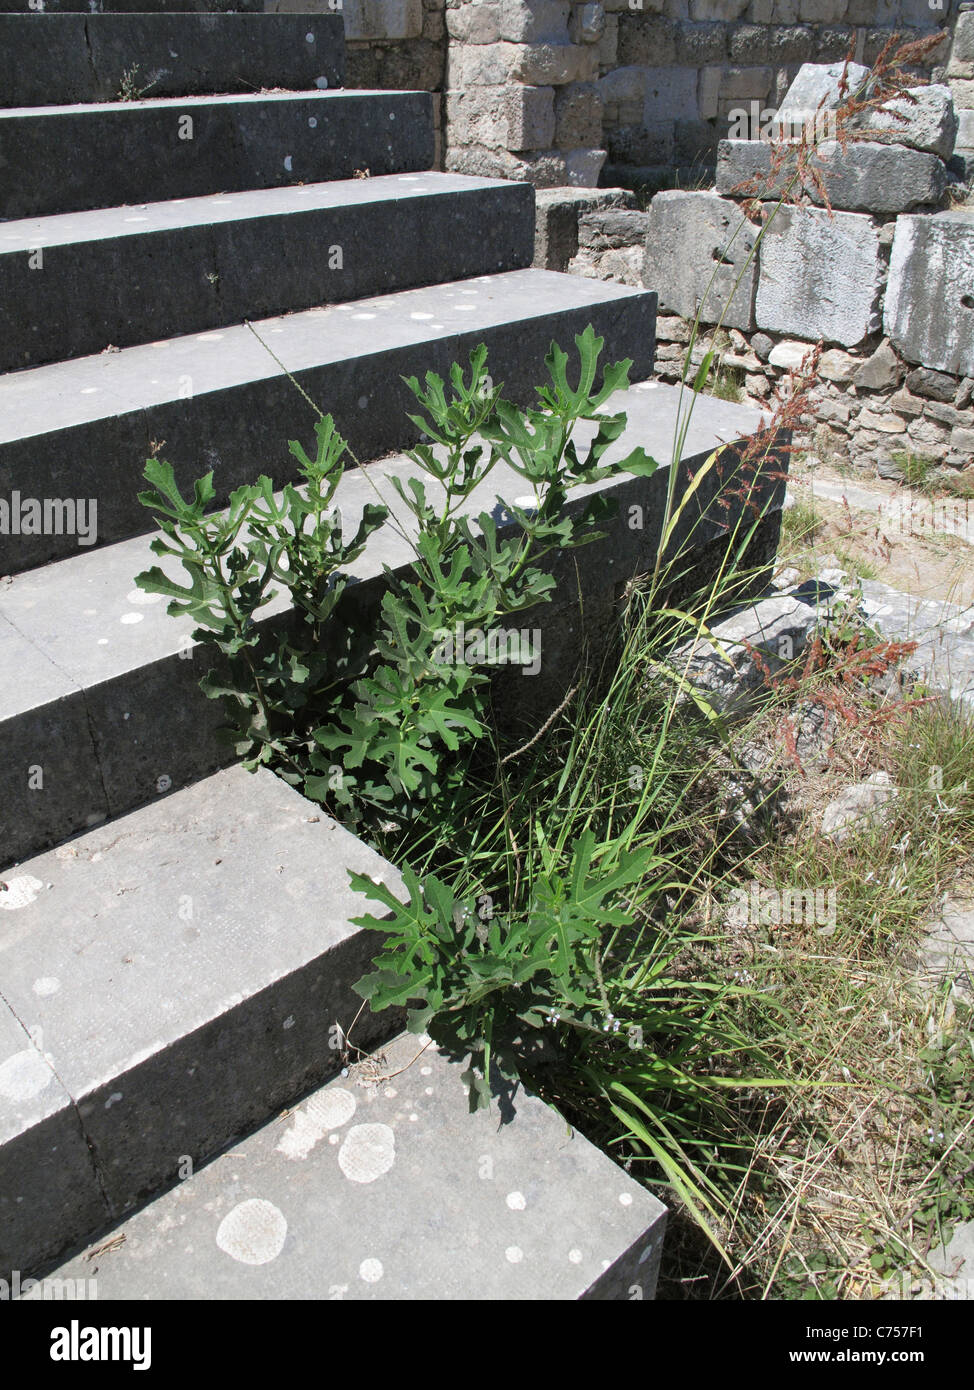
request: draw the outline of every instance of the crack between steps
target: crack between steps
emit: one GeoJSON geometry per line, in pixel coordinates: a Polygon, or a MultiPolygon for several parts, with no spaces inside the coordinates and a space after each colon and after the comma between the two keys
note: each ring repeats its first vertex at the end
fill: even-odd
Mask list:
{"type": "Polygon", "coordinates": [[[12,1015],[23,1030],[28,1042],[49,1067],[56,1080],[69,1100],[87,1150],[93,1175],[108,1218],[113,1219],[117,1216],[107,1190],[93,1141],[88,1131],[78,1104],[49,1055],[37,1044],[30,1030],[17,1011],[10,999],[0,989],[0,999],[9,1009],[12,1015]]]}
{"type": "Polygon", "coordinates": [[[83,26],[83,33],[88,60],[89,65],[95,86],[97,87],[97,74],[88,26],[88,20],[86,16],[83,26]]]}
{"type": "Polygon", "coordinates": [[[93,758],[98,774],[99,782],[104,800],[106,818],[110,819],[112,815],[112,806],[102,764],[97,740],[88,699],[88,693],[85,688],[78,686],[84,704],[85,716],[93,758]]]}

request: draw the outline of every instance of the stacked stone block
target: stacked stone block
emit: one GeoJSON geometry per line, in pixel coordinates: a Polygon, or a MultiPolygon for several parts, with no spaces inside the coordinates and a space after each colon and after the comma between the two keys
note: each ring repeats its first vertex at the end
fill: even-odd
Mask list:
{"type": "Polygon", "coordinates": [[[970,185],[974,179],[974,4],[962,3],[957,18],[947,76],[958,112],[959,126],[955,149],[955,169],[970,185]]]}
{"type": "Polygon", "coordinates": [[[852,47],[860,63],[872,63],[894,31],[908,39],[945,29],[945,43],[932,54],[926,67],[931,71],[946,63],[946,11],[908,0],[633,0],[605,0],[606,28],[600,47],[600,85],[604,106],[604,140],[608,153],[605,181],[653,190],[712,178],[718,143],[744,111],[754,123],[778,107],[803,63],[843,62],[852,47]]]}
{"type": "MultiPolygon", "coordinates": [[[[712,178],[718,144],[745,112],[754,123],[778,106],[802,63],[842,62],[852,47],[861,63],[871,63],[895,31],[908,38],[944,31],[944,44],[930,55],[926,70],[939,78],[948,72],[951,0],[938,10],[924,0],[586,0],[342,0],[348,27],[349,86],[424,89],[442,94],[444,138],[439,162],[457,171],[526,179],[538,186],[617,184],[653,191],[712,178]]],[[[974,113],[972,42],[963,4],[949,73],[959,107],[974,113]]],[[[264,0],[269,9],[331,9],[337,0],[264,0]]]]}
{"type": "MultiPolygon", "coordinates": [[[[894,477],[902,474],[909,454],[952,469],[974,467],[974,207],[955,204],[939,208],[958,122],[947,86],[918,89],[916,103],[895,103],[908,114],[896,123],[882,110],[862,123],[876,139],[850,143],[844,152],[830,148],[829,194],[836,211],[810,205],[749,205],[755,220],[748,220],[740,183],[769,169],[769,146],[760,142],[722,141],[715,191],[659,192],[650,206],[643,280],[660,290],[657,369],[665,379],[682,376],[694,317],[700,311],[701,339],[693,348],[696,361],[711,344],[746,396],[764,402],[821,338],[825,348],[803,426],[815,450],[894,477]],[[756,255],[749,259],[762,219],[766,227],[756,255]]],[[[804,73],[802,81],[826,83],[829,72],[804,73]]]]}
{"type": "Polygon", "coordinates": [[[566,185],[595,187],[605,158],[601,145],[602,103],[598,88],[599,48],[606,17],[601,4],[572,4],[567,0],[447,0],[446,26],[449,37],[446,104],[446,166],[453,171],[527,179],[539,187],[566,185]]]}

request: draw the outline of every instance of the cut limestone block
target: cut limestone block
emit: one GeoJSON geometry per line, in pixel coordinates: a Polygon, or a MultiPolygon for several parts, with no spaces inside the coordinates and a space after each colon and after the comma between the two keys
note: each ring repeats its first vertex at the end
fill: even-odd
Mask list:
{"type": "MultiPolygon", "coordinates": [[[[110,1213],[100,1189],[76,1109],[45,1053],[43,1031],[29,1032],[0,997],[0,1279],[9,1282],[14,1271],[28,1271],[34,1263],[49,1260],[105,1222],[110,1213]]],[[[0,935],[47,885],[27,874],[7,876],[0,892],[0,935]]],[[[41,991],[57,988],[59,982],[45,971],[34,984],[41,991]]]]}
{"type": "Polygon", "coordinates": [[[497,147],[511,151],[546,149],[555,143],[554,87],[501,86],[473,86],[465,90],[447,92],[446,97],[446,117],[449,145],[497,147]]]}
{"type": "Polygon", "coordinates": [[[502,41],[477,45],[451,45],[448,52],[447,79],[449,90],[464,90],[473,85],[500,85],[511,83],[544,87],[593,80],[598,74],[598,51],[594,47],[560,42],[516,43],[502,41]]]}
{"type": "Polygon", "coordinates": [[[968,7],[957,16],[951,53],[952,59],[964,62],[974,62],[974,12],[968,7]]]}
{"type": "MultiPolygon", "coordinates": [[[[837,142],[823,142],[816,150],[814,166],[820,168],[832,207],[839,209],[889,214],[900,213],[919,206],[938,204],[943,196],[947,180],[945,164],[936,155],[901,146],[864,142],[849,143],[844,151],[837,142]]],[[[804,185],[814,202],[821,204],[824,200],[819,189],[811,179],[804,185]]]]}
{"type": "Polygon", "coordinates": [[[674,663],[691,686],[704,693],[715,710],[728,715],[741,715],[753,704],[757,695],[768,690],[767,677],[801,656],[818,622],[818,615],[813,607],[790,595],[768,597],[710,626],[714,640],[692,642],[674,652],[674,663]]]}
{"type": "Polygon", "coordinates": [[[760,274],[755,302],[757,327],[814,341],[820,337],[846,347],[855,346],[879,327],[879,298],[885,274],[878,229],[866,215],[841,212],[831,216],[824,210],[784,206],[777,209],[765,232],[760,251],[760,274]]]}
{"type": "Polygon", "coordinates": [[[974,210],[963,210],[928,216],[906,216],[898,218],[890,257],[889,280],[885,301],[885,330],[902,356],[927,367],[964,376],[974,375],[974,210]]]}
{"type": "Polygon", "coordinates": [[[718,143],[716,174],[717,193],[738,196],[779,196],[785,192],[794,176],[794,158],[786,155],[773,179],[771,173],[775,152],[770,142],[762,140],[724,139],[718,143]]]}
{"type": "Polygon", "coordinates": [[[344,40],[341,14],[276,15],[228,13],[196,13],[42,14],[0,14],[0,92],[7,107],[118,100],[146,95],[157,97],[215,93],[258,92],[264,87],[309,90],[341,87],[344,76],[344,40]]]}
{"type": "Polygon", "coordinates": [[[778,110],[778,122],[787,121],[794,126],[806,122],[813,123],[821,114],[837,109],[845,99],[840,93],[844,76],[847,96],[859,92],[870,75],[870,69],[860,64],[839,62],[828,64],[804,63],[799,70],[778,110]]]}
{"type": "Polygon", "coordinates": [[[659,290],[661,310],[693,319],[699,307],[701,321],[750,331],[754,326],[754,299],[757,270],[756,257],[752,256],[758,229],[744,218],[739,205],[710,192],[665,191],[656,195],[651,204],[643,277],[644,283],[659,290]]]}
{"type": "Polygon", "coordinates": [[[552,271],[565,271],[569,263],[578,251],[578,225],[580,217],[587,213],[605,209],[636,209],[635,195],[627,189],[615,188],[598,189],[564,186],[536,190],[535,199],[536,219],[535,266],[552,271]]]}
{"type": "Polygon", "coordinates": [[[554,142],[559,147],[570,151],[598,147],[602,144],[602,104],[596,83],[580,83],[558,89],[555,100],[554,111],[556,124],[554,142]]]}
{"type": "Polygon", "coordinates": [[[361,1067],[314,1093],[283,1122],[268,1125],[116,1228],[125,1241],[104,1254],[86,1251],[60,1267],[56,1277],[96,1277],[100,1299],[410,1300],[633,1300],[654,1298],[666,1210],[647,1191],[536,1097],[519,1088],[510,1114],[496,1091],[491,1108],[469,1115],[461,1063],[449,1060],[422,1037],[403,1035],[387,1045],[376,1059],[378,1080],[361,1067]]]}
{"type": "Polygon", "coordinates": [[[962,110],[957,113],[958,117],[958,132],[955,147],[958,151],[969,152],[974,151],[974,110],[962,110]]]}
{"type": "MultiPolygon", "coordinates": [[[[822,141],[811,157],[809,169],[818,173],[825,184],[831,206],[838,210],[898,213],[923,205],[939,204],[946,186],[946,167],[937,156],[907,147],[868,142],[850,142],[844,151],[837,142],[822,141]]],[[[795,155],[786,155],[772,177],[772,161],[777,155],[767,141],[723,140],[718,149],[717,192],[730,193],[755,180],[759,181],[745,191],[768,197],[785,192],[790,184],[797,193],[795,155]]],[[[801,186],[814,202],[821,204],[824,200],[813,178],[807,177],[801,186]]]]}
{"type": "Polygon", "coordinates": [[[375,176],[426,170],[434,163],[432,102],[428,93],[339,91],[208,96],[0,110],[0,167],[4,172],[0,211],[5,218],[22,218],[145,202],[354,177],[357,169],[375,176]]]}
{"type": "Polygon", "coordinates": [[[533,193],[527,185],[428,172],[267,189],[0,223],[0,297],[6,308],[6,328],[0,347],[0,368],[9,370],[166,338],[175,333],[203,332],[232,323],[416,287],[436,278],[451,280],[520,269],[532,263],[534,236],[533,193]]]}
{"type": "Polygon", "coordinates": [[[908,89],[908,94],[858,114],[850,123],[855,130],[866,133],[871,141],[902,145],[934,154],[947,161],[953,151],[958,130],[958,117],[950,88],[942,83],[908,89]]]}
{"type": "MultiPolygon", "coordinates": [[[[46,1066],[58,1080],[37,1094],[68,1092],[75,1128],[80,1121],[110,1212],[116,1216],[198,1163],[340,1068],[344,1041],[363,1001],[350,988],[367,970],[378,938],[349,921],[366,910],[366,901],[349,887],[349,869],[376,877],[399,892],[396,870],[320,810],[265,769],[252,776],[237,766],[31,861],[4,879],[15,893],[24,884],[37,886],[0,916],[0,995],[43,1048],[27,1078],[12,1074],[21,1091],[46,1066]]],[[[387,1034],[399,1023],[394,1014],[361,1014],[353,1038],[362,1047],[387,1034]]],[[[79,1238],[80,1215],[65,1212],[66,1244],[79,1238]]],[[[89,1210],[88,1189],[80,1189],[78,1207],[89,1210]]],[[[24,1264],[33,1265],[44,1252],[34,1249],[24,1264]]]]}
{"type": "MultiPolygon", "coordinates": [[[[449,36],[463,44],[478,45],[493,44],[500,40],[518,43],[531,43],[540,41],[563,42],[568,38],[569,0],[452,0],[446,11],[446,23],[449,36]]],[[[362,4],[384,9],[389,0],[352,0],[357,6],[362,4]]],[[[392,0],[394,9],[402,0],[392,0]]]]}
{"type": "MultiPolygon", "coordinates": [[[[942,692],[974,709],[974,621],[969,608],[939,600],[925,599],[898,591],[878,581],[862,581],[862,607],[871,625],[885,637],[898,642],[916,641],[918,649],[903,661],[907,669],[931,688],[942,692]]],[[[922,515],[912,520],[912,526],[919,528],[925,519],[922,515]]],[[[935,530],[935,519],[931,517],[931,530],[935,530]]]]}

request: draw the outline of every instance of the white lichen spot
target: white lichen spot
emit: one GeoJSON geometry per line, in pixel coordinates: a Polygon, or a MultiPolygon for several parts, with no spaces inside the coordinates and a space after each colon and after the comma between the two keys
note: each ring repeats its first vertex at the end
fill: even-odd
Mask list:
{"type": "Polygon", "coordinates": [[[394,1099],[398,1093],[396,1089],[392,1087],[387,1087],[384,1093],[385,1097],[389,1099],[394,1099]]]}
{"type": "Polygon", "coordinates": [[[348,1133],[338,1155],[339,1166],[348,1180],[360,1183],[369,1183],[375,1181],[391,1169],[395,1160],[395,1135],[391,1127],[385,1124],[364,1124],[354,1126],[348,1133]]]}
{"type": "Polygon", "coordinates": [[[276,1151],[293,1160],[304,1160],[328,1132],[346,1124],[355,1112],[357,1102],[351,1092],[339,1087],[326,1089],[311,1098],[295,1113],[292,1123],[276,1147],[276,1151]]]}
{"type": "Polygon", "coordinates": [[[51,1082],[54,1075],[39,1053],[32,1049],[26,1049],[7,1058],[0,1066],[0,1097],[13,1102],[22,1102],[31,1099],[41,1093],[51,1082]]]}
{"type": "Polygon", "coordinates": [[[523,1194],[519,1191],[513,1191],[507,1194],[506,1201],[507,1206],[512,1210],[520,1211],[526,1209],[526,1200],[523,1194]]]}
{"type": "Polygon", "coordinates": [[[129,592],[126,596],[126,602],[135,605],[150,605],[162,601],[163,595],[155,593],[149,593],[139,589],[136,589],[129,592]]]}
{"type": "Polygon", "coordinates": [[[221,1222],[216,1235],[216,1243],[223,1252],[239,1262],[250,1265],[263,1265],[275,1259],[283,1248],[287,1233],[287,1222],[280,1210],[272,1203],[263,1199],[249,1199],[234,1207],[221,1222]]]}
{"type": "Polygon", "coordinates": [[[31,905],[45,885],[40,880],[30,875],[17,875],[0,881],[4,886],[0,888],[0,909],[15,910],[31,905]]]}
{"type": "Polygon", "coordinates": [[[512,1264],[520,1263],[523,1259],[523,1252],[521,1248],[516,1246],[509,1246],[505,1252],[505,1256],[508,1262],[512,1264]]]}
{"type": "Polygon", "coordinates": [[[285,157],[283,162],[285,171],[289,173],[293,172],[293,157],[289,155],[285,157]]]}
{"type": "Polygon", "coordinates": [[[383,1276],[384,1271],[382,1263],[378,1259],[372,1258],[367,1258],[360,1264],[359,1271],[359,1275],[365,1282],[372,1283],[377,1283],[383,1276]]]}
{"type": "Polygon", "coordinates": [[[134,625],[143,621],[145,614],[136,612],[130,612],[125,614],[120,618],[120,622],[124,625],[134,625]]]}
{"type": "Polygon", "coordinates": [[[627,1206],[631,1205],[633,1201],[633,1196],[629,1193],[625,1192],[619,1195],[619,1201],[622,1205],[627,1206]]]}
{"type": "Polygon", "coordinates": [[[574,1264],[581,1264],[583,1257],[582,1251],[574,1247],[568,1254],[569,1261],[574,1264]]]}
{"type": "Polygon", "coordinates": [[[432,1068],[429,1066],[424,1066],[420,1068],[420,1075],[427,1076],[432,1074],[432,1068]]]}
{"type": "Polygon", "coordinates": [[[118,1092],[113,1092],[106,1101],[104,1105],[105,1110],[109,1110],[115,1104],[122,1101],[123,1097],[122,1093],[118,1092]]]}
{"type": "Polygon", "coordinates": [[[55,977],[41,977],[35,981],[32,987],[35,994],[42,997],[46,997],[55,994],[60,988],[60,981],[55,977]]]}

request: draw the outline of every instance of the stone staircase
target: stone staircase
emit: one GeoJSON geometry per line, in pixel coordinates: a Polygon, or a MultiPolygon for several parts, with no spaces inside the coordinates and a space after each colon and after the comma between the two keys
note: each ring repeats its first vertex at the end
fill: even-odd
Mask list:
{"type": "MultiPolygon", "coordinates": [[[[40,1273],[89,1241],[112,1248],[102,1286],[116,1297],[652,1297],[664,1214],[658,1202],[539,1101],[519,1095],[510,1124],[467,1117],[457,1066],[434,1053],[389,1083],[423,1043],[411,1038],[389,1044],[390,1061],[339,1079],[342,1037],[361,1004],[350,987],[364,972],[375,941],[349,922],[364,906],[348,891],[348,868],[397,882],[395,869],[270,773],[244,774],[214,737],[220,714],[196,686],[209,661],[133,580],[149,559],[147,515],[136,500],[143,460],[151,450],[174,463],[182,487],[212,467],[222,503],[234,487],[267,471],[279,487],[293,477],[287,437],[310,434],[311,416],[287,374],[333,415],[371,476],[347,475],[341,500],[353,506],[407,465],[389,453],[410,443],[403,375],[445,370],[482,341],[510,396],[529,399],[552,338],[565,345],[590,322],[606,339],[610,360],[632,356],[636,381],[652,371],[655,295],[533,269],[534,197],[528,185],[434,173],[431,99],[422,93],[341,91],[344,51],[341,15],[259,14],[243,0],[234,9],[116,0],[96,15],[74,0],[34,13],[0,0],[0,310],[0,501],[8,520],[0,539],[0,1057],[0,1276],[40,1273]],[[289,1130],[273,1118],[293,1105],[289,1130]],[[145,86],[147,100],[116,100],[145,86]]],[[[654,384],[627,393],[638,442],[668,457],[676,393],[654,384]]],[[[687,440],[687,463],[755,427],[753,411],[706,401],[687,440]]],[[[617,543],[598,560],[602,586],[639,568],[640,552],[617,543]]],[[[377,591],[384,563],[406,564],[385,538],[367,552],[359,579],[377,591]]],[[[360,1050],[387,1042],[399,1020],[361,1015],[353,1033],[360,1050]]]]}

